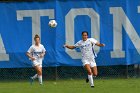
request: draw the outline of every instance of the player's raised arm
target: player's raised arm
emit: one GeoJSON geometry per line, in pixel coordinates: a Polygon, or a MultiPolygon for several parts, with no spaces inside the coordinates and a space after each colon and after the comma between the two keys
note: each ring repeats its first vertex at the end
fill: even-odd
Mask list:
{"type": "Polygon", "coordinates": [[[65,45],[63,46],[69,49],[75,49],[77,47],[73,46],[65,45]]]}
{"type": "Polygon", "coordinates": [[[100,47],[104,47],[105,45],[106,44],[102,44],[98,42],[94,45],[96,45],[100,47]]]}

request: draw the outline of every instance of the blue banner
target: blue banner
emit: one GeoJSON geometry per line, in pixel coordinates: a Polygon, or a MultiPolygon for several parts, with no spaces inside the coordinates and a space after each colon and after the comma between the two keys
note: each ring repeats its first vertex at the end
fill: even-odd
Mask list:
{"type": "Polygon", "coordinates": [[[14,68],[27,67],[31,67],[31,62],[26,55],[26,52],[30,46],[34,43],[33,39],[35,34],[39,34],[41,38],[41,42],[47,50],[43,63],[43,67],[52,66],[82,66],[81,59],[81,52],[77,49],[71,50],[63,48],[63,44],[74,45],[78,41],[82,39],[81,34],[82,31],[89,31],[89,37],[92,37],[98,40],[98,42],[104,43],[107,45],[104,47],[96,47],[95,50],[98,56],[96,59],[97,66],[121,65],[140,64],[140,25],[139,27],[140,19],[140,1],[138,0],[80,0],[74,1],[76,0],[49,0],[46,2],[24,2],[16,3],[18,2],[8,3],[0,3],[0,63],[0,68],[14,68]],[[56,28],[52,28],[47,25],[50,19],[55,19],[58,24],[56,28]]]}

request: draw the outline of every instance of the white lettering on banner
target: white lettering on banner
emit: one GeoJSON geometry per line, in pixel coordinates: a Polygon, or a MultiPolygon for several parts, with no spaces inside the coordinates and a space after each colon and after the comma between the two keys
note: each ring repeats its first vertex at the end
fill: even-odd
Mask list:
{"type": "Polygon", "coordinates": [[[6,54],[6,52],[3,42],[1,35],[0,36],[0,61],[9,61],[9,54],[6,54]]]}
{"type": "MultiPolygon", "coordinates": [[[[123,40],[122,31],[122,27],[124,27],[125,31],[134,45],[134,46],[140,55],[140,49],[139,42],[140,44],[140,39],[135,29],[131,23],[129,19],[126,15],[122,8],[123,7],[110,7],[110,14],[114,15],[113,16],[113,51],[110,52],[111,56],[111,58],[124,58],[125,56],[125,51],[123,51],[123,45],[122,38],[123,40]]],[[[75,27],[74,22],[75,24],[74,20],[75,20],[77,16],[81,16],[84,15],[89,17],[91,21],[91,37],[93,37],[97,39],[100,43],[100,17],[98,13],[92,8],[78,8],[76,9],[71,9],[67,14],[65,17],[65,28],[66,44],[73,45],[74,45],[75,41],[74,34],[75,34],[74,27],[75,27]]],[[[46,9],[42,10],[17,10],[17,20],[21,21],[25,17],[31,17],[32,19],[32,43],[34,43],[34,39],[33,38],[35,34],[39,34],[41,38],[41,26],[40,17],[43,16],[48,16],[50,20],[51,19],[54,19],[54,9],[46,9]]],[[[81,57],[81,53],[76,51],[77,50],[71,50],[67,49],[65,50],[68,55],[74,59],[80,59],[81,57]]],[[[95,51],[98,53],[100,49],[100,47],[95,47],[95,51]]],[[[140,13],[140,6],[138,6],[138,13],[140,13]]],[[[0,44],[1,42],[3,46],[2,40],[1,38],[0,40],[0,44]]],[[[2,50],[2,49],[0,46],[0,54],[2,50]]],[[[5,50],[3,50],[3,53],[6,53],[5,50]]],[[[7,57],[8,58],[9,58],[8,54],[7,57]]],[[[5,57],[0,57],[3,58],[5,57]]]]}
{"type": "Polygon", "coordinates": [[[32,18],[32,43],[34,43],[34,39],[33,38],[35,35],[36,34],[38,34],[41,38],[41,27],[40,20],[40,16],[48,16],[50,20],[51,19],[54,19],[54,9],[47,9],[45,10],[17,10],[17,20],[23,20],[24,17],[31,17],[32,18]]]}
{"type": "Polygon", "coordinates": [[[134,45],[134,46],[140,55],[140,44],[139,46],[140,42],[140,39],[135,29],[128,18],[125,13],[121,7],[111,7],[110,10],[110,12],[113,16],[113,51],[111,51],[111,58],[121,58],[125,57],[125,51],[122,50],[122,28],[123,26],[125,30],[130,39],[134,45]]]}
{"type": "MultiPolygon", "coordinates": [[[[92,9],[94,8],[80,8],[76,9],[71,9],[68,13],[65,18],[65,24],[66,28],[65,26],[66,30],[65,29],[66,33],[65,31],[66,35],[66,43],[71,44],[69,45],[74,45],[75,41],[74,36],[74,31],[75,33],[74,28],[74,19],[79,15],[86,15],[90,17],[91,21],[91,37],[93,37],[97,39],[99,42],[100,40],[100,27],[99,23],[100,25],[99,21],[100,23],[100,18],[98,14],[99,13],[97,13],[92,9]]],[[[81,54],[75,50],[72,50],[66,49],[66,53],[74,59],[79,59],[81,58],[81,54]]],[[[98,53],[100,49],[100,47],[95,47],[96,52],[98,53]]]]}

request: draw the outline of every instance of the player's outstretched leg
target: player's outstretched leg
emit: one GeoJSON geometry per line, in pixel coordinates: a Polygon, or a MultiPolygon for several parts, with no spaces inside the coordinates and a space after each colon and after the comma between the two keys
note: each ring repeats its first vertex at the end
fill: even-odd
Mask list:
{"type": "Polygon", "coordinates": [[[36,66],[35,67],[35,68],[37,72],[38,76],[37,74],[38,77],[39,83],[41,86],[43,84],[42,81],[42,67],[36,66]]]}
{"type": "Polygon", "coordinates": [[[30,77],[30,83],[32,86],[33,81],[39,76],[36,74],[34,76],[30,77]]]}
{"type": "Polygon", "coordinates": [[[90,83],[90,85],[93,89],[94,85],[92,74],[92,71],[89,64],[87,64],[84,66],[88,73],[88,79],[90,83]]]}
{"type": "Polygon", "coordinates": [[[92,69],[93,77],[96,77],[98,74],[97,66],[95,66],[90,69],[92,69]]]}

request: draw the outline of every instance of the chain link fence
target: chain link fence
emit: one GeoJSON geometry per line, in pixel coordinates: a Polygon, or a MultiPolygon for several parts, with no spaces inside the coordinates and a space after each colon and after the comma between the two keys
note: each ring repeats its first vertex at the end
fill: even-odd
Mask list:
{"type": "MultiPolygon", "coordinates": [[[[53,80],[70,79],[86,79],[87,75],[87,74],[84,68],[83,67],[69,66],[71,67],[67,66],[60,66],[58,67],[44,67],[43,70],[43,79],[46,80],[53,80]]],[[[95,78],[99,79],[106,78],[106,79],[111,78],[136,78],[140,76],[140,65],[130,65],[126,66],[121,65],[117,66],[102,66],[98,67],[98,76],[95,78]]],[[[1,68],[0,71],[0,80],[27,80],[30,79],[28,78],[32,76],[37,72],[33,69],[35,68],[1,68]]]]}

